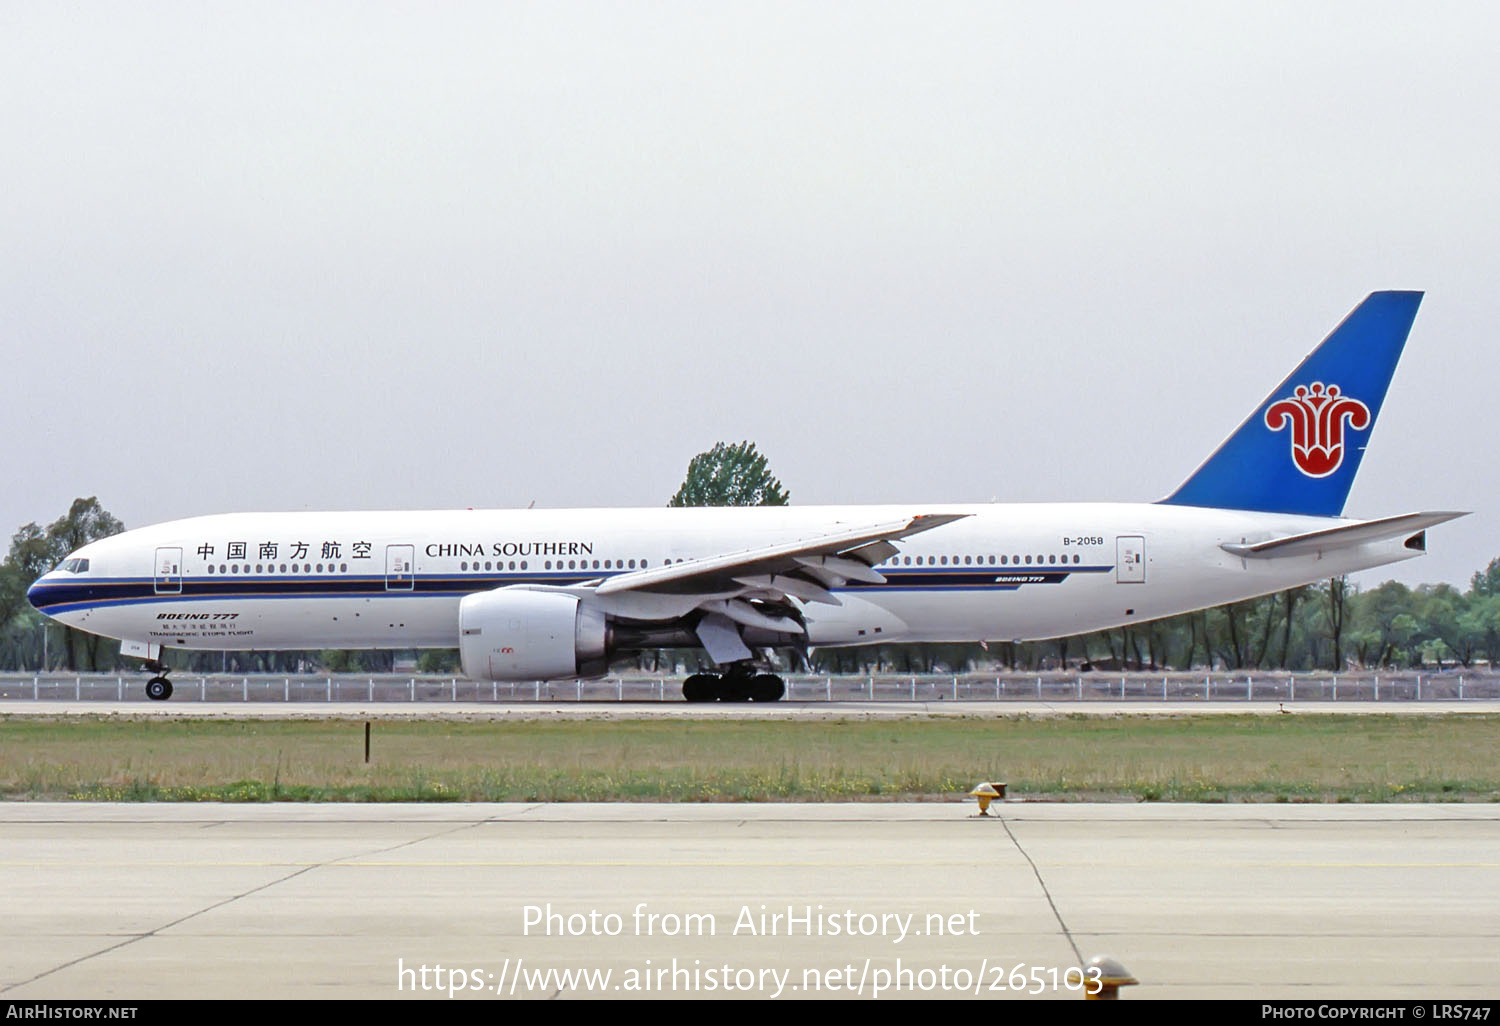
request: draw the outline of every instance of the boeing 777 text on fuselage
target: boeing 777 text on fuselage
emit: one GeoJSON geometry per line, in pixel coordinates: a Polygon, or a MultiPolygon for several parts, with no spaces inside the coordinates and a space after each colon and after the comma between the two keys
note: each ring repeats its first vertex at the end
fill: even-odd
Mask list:
{"type": "Polygon", "coordinates": [[[776,700],[785,686],[769,669],[768,650],[894,643],[1034,640],[1105,629],[1240,600],[1414,557],[1425,550],[1425,529],[1464,514],[1421,511],[1369,520],[1345,519],[1342,510],[1422,297],[1420,292],[1370,294],[1174,493],[1156,503],[931,505],[224,514],[181,520],[130,531],[83,546],[30,588],[32,605],[61,623],[115,639],[157,672],[146,688],[153,699],[172,694],[160,660],[163,649],[254,650],[459,648],[464,674],[483,681],[551,680],[604,675],[614,656],[650,648],[702,648],[718,670],[689,677],[682,688],[688,700],[776,700]]]}

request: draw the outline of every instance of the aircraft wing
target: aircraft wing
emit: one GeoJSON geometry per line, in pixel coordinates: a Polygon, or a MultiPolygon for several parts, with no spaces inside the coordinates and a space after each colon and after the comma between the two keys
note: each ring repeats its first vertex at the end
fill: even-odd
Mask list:
{"type": "Polygon", "coordinates": [[[1252,543],[1223,543],[1221,549],[1243,558],[1268,558],[1322,553],[1421,532],[1427,528],[1469,514],[1455,511],[1432,511],[1406,514],[1374,520],[1349,523],[1325,529],[1252,543]]]}
{"type": "Polygon", "coordinates": [[[828,590],[853,580],[883,584],[884,578],[872,567],[898,551],[891,542],[959,520],[969,514],[925,514],[900,520],[846,528],[787,542],[671,564],[612,577],[593,587],[597,597],[643,595],[695,597],[699,600],[723,600],[752,593],[756,597],[790,597],[808,601],[841,604],[828,590]]]}

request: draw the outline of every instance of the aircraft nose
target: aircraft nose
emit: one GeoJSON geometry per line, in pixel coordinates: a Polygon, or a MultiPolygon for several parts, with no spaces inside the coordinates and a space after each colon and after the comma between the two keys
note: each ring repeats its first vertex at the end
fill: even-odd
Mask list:
{"type": "Polygon", "coordinates": [[[42,608],[41,602],[44,591],[43,583],[46,577],[43,577],[34,582],[28,589],[26,595],[28,601],[32,606],[40,611],[42,608]]]}

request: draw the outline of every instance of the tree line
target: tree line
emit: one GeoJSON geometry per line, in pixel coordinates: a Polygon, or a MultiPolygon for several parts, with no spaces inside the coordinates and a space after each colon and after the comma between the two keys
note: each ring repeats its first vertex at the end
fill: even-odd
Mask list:
{"type": "Polygon", "coordinates": [[[1031,671],[1069,670],[1342,670],[1354,667],[1471,667],[1477,662],[1500,663],[1500,558],[1474,574],[1466,592],[1447,584],[1408,586],[1392,580],[1363,591],[1343,577],[1266,596],[1122,628],[1039,642],[980,645],[895,645],[819,652],[812,659],[812,669],[828,672],[952,672],[996,668],[1031,671]]]}

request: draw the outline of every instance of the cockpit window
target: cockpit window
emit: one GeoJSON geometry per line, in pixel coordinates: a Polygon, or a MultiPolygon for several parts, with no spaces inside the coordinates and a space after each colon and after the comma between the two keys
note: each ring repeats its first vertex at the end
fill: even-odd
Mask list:
{"type": "Polygon", "coordinates": [[[64,572],[73,573],[86,573],[89,569],[89,559],[85,558],[69,558],[61,563],[57,569],[64,572]]]}

